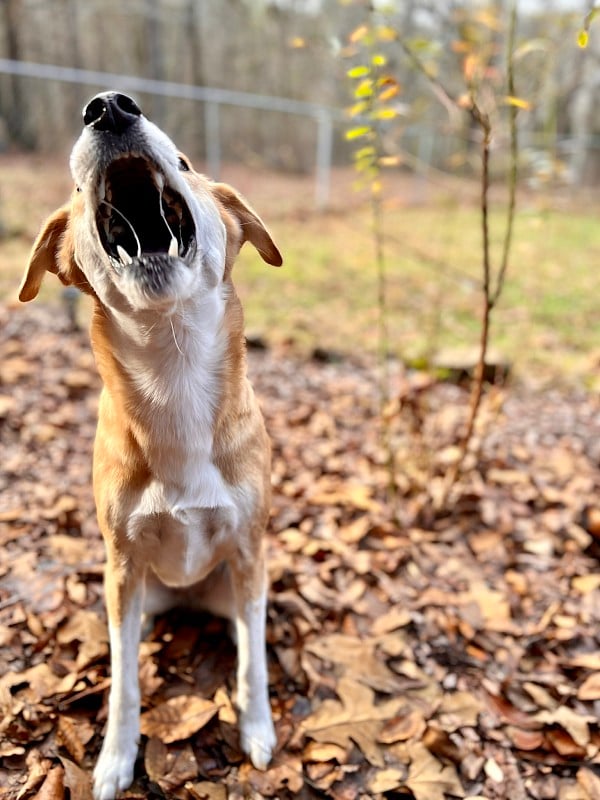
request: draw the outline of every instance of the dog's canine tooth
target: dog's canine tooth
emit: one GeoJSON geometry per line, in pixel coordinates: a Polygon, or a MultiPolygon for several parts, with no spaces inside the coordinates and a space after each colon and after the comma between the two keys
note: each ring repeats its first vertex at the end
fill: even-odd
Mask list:
{"type": "Polygon", "coordinates": [[[133,259],[121,245],[117,245],[117,252],[119,256],[122,263],[127,266],[133,263],[133,259]]]}
{"type": "Polygon", "coordinates": [[[168,251],[168,255],[172,257],[177,257],[179,254],[179,250],[178,243],[175,237],[172,237],[169,247],[168,251]]]}
{"type": "Polygon", "coordinates": [[[154,175],[154,180],[158,190],[161,194],[164,190],[165,184],[165,180],[163,174],[155,170],[154,175]]]}
{"type": "Polygon", "coordinates": [[[105,199],[106,191],[106,185],[105,176],[101,176],[99,185],[98,194],[100,200],[102,201],[105,199]]]}

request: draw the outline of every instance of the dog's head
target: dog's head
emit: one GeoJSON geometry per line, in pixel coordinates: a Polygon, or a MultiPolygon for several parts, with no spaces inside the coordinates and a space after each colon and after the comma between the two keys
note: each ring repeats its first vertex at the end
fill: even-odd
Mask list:
{"type": "Polygon", "coordinates": [[[71,154],[71,170],[76,187],[70,202],[49,217],[35,242],[18,297],[24,302],[37,296],[45,271],[55,272],[64,283],[76,285],[84,291],[96,295],[103,304],[121,310],[170,309],[227,279],[237,252],[245,241],[250,241],[267,263],[280,266],[281,256],[260,218],[229,185],[213,183],[194,171],[190,163],[160,129],[144,117],[136,103],[126,95],[110,92],[95,96],[84,110],[84,129],[71,154]]]}

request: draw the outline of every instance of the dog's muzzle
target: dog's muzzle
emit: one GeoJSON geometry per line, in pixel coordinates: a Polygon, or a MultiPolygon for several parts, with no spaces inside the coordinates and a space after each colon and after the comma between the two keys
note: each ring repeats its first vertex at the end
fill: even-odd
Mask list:
{"type": "Polygon", "coordinates": [[[136,141],[135,129],[142,117],[142,112],[134,100],[126,95],[114,92],[108,92],[95,96],[83,110],[84,124],[100,137],[105,148],[114,149],[115,155],[98,179],[96,223],[101,244],[115,270],[119,273],[126,268],[143,282],[154,292],[159,292],[164,284],[163,277],[172,258],[190,263],[195,245],[195,228],[190,210],[181,194],[168,185],[165,173],[152,158],[143,136],[139,136],[140,146],[135,148],[131,143],[136,141]]]}

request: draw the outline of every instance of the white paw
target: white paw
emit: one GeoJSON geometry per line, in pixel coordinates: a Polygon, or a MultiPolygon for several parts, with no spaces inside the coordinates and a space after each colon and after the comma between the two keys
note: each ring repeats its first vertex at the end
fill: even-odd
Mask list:
{"type": "Polygon", "coordinates": [[[242,750],[249,756],[254,767],[259,770],[266,770],[271,760],[276,743],[276,733],[269,713],[262,717],[253,719],[242,716],[240,724],[240,737],[242,750]]]}
{"type": "Polygon", "coordinates": [[[94,800],[115,800],[117,793],[128,788],[133,781],[134,767],[137,754],[137,746],[135,742],[131,745],[120,749],[109,747],[105,743],[94,771],[94,788],[93,792],[94,800]]]}

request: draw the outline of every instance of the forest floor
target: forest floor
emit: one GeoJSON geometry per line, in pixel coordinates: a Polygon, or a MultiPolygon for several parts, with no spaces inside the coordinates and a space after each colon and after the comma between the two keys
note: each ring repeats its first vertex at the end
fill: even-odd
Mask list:
{"type": "MultiPolygon", "coordinates": [[[[539,394],[513,386],[488,392],[467,468],[446,504],[438,508],[442,478],[453,459],[466,405],[465,390],[394,365],[394,402],[388,410],[392,446],[397,456],[397,498],[391,502],[377,405],[376,372],[367,358],[321,363],[277,348],[250,352],[250,369],[274,445],[274,503],[268,538],[270,580],[268,643],[271,699],[278,739],[277,754],[268,772],[254,771],[239,750],[235,706],[234,649],[222,620],[180,612],[159,617],[141,647],[142,737],[134,785],[124,796],[134,799],[331,798],[598,800],[600,794],[600,396],[573,389],[539,394]]],[[[90,800],[90,774],[101,743],[110,681],[106,620],[102,597],[103,551],[95,518],[89,473],[99,386],[86,332],[72,332],[60,307],[43,303],[25,308],[0,305],[0,797],[12,800],[90,800]]]]}

